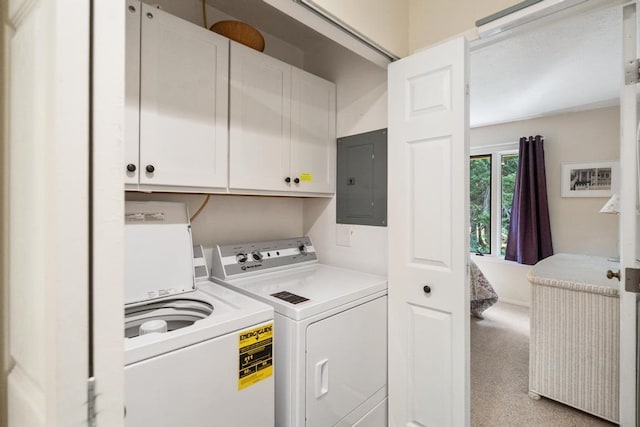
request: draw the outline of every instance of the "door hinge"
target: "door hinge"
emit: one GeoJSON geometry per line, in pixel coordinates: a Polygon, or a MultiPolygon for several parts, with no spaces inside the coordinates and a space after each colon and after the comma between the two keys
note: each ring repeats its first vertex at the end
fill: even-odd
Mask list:
{"type": "Polygon", "coordinates": [[[95,377],[90,377],[87,382],[87,425],[90,427],[94,427],[97,425],[96,420],[96,382],[95,377]]]}
{"type": "Polygon", "coordinates": [[[625,62],[625,85],[635,84],[640,81],[640,59],[635,59],[630,61],[625,62]]]}
{"type": "Polygon", "coordinates": [[[636,268],[625,268],[625,290],[628,292],[640,293],[640,269],[636,268]]]}

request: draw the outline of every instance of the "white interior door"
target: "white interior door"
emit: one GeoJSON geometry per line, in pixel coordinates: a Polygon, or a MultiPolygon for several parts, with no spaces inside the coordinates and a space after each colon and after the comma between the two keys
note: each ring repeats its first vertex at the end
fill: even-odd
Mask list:
{"type": "Polygon", "coordinates": [[[467,60],[468,52],[466,40],[459,38],[422,51],[394,63],[389,66],[389,144],[388,148],[389,220],[389,414],[391,426],[463,426],[469,424],[469,318],[468,277],[468,74],[467,60]]]}
{"type": "Polygon", "coordinates": [[[36,1],[10,1],[9,18],[12,30],[8,37],[10,70],[9,77],[9,214],[8,218],[9,238],[9,322],[8,417],[10,426],[77,426],[87,424],[87,380],[89,373],[88,271],[89,223],[89,81],[90,3],[85,1],[36,1]]]}
{"type": "MultiPolygon", "coordinates": [[[[622,89],[620,106],[621,118],[620,165],[621,179],[620,247],[621,261],[621,271],[624,272],[626,268],[636,268],[640,267],[636,261],[640,257],[638,240],[639,234],[637,208],[638,204],[637,143],[638,110],[637,105],[637,84],[626,84],[622,89]]],[[[620,308],[620,422],[622,426],[632,426],[637,425],[637,314],[638,294],[625,291],[626,276],[624,273],[621,281],[620,308]]],[[[638,16],[635,3],[623,6],[623,19],[624,33],[623,53],[625,63],[639,57],[638,28],[638,16]]]]}

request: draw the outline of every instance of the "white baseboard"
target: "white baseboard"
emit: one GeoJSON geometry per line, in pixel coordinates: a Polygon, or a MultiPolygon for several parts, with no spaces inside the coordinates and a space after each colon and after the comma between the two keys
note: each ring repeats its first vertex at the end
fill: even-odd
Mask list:
{"type": "Polygon", "coordinates": [[[504,302],[509,304],[521,306],[530,308],[530,302],[516,300],[504,298],[499,296],[499,302],[504,302]]]}

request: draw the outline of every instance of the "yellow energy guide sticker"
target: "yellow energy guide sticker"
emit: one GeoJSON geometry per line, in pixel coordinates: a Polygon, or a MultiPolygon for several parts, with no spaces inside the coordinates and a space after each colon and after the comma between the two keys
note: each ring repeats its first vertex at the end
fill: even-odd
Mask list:
{"type": "Polygon", "coordinates": [[[273,372],[273,322],[257,327],[239,332],[239,367],[238,390],[241,390],[254,384],[271,376],[273,372]]]}
{"type": "Polygon", "coordinates": [[[299,177],[301,182],[313,182],[313,174],[311,173],[301,173],[299,177]]]}

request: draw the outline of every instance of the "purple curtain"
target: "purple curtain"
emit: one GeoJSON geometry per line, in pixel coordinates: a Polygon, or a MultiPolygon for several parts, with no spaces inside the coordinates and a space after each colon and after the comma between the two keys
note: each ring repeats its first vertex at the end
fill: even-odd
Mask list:
{"type": "Polygon", "coordinates": [[[553,254],[548,207],[543,142],[543,137],[539,136],[520,138],[519,147],[519,158],[505,257],[506,260],[518,261],[518,263],[531,265],[553,254]]]}

